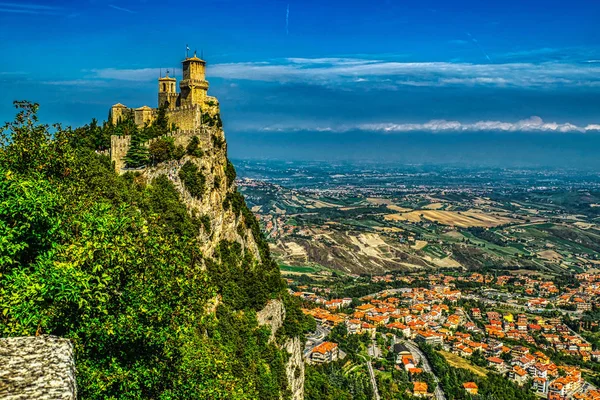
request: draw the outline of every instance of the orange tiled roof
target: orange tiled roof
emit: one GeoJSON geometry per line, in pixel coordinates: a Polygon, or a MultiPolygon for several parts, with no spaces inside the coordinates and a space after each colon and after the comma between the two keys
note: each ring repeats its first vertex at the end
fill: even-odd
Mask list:
{"type": "Polygon", "coordinates": [[[474,382],[466,382],[462,384],[465,389],[477,389],[478,387],[476,383],[474,382]]]}
{"type": "Polygon", "coordinates": [[[315,353],[325,354],[333,350],[339,346],[335,343],[331,342],[324,342],[312,349],[312,352],[315,353]]]}

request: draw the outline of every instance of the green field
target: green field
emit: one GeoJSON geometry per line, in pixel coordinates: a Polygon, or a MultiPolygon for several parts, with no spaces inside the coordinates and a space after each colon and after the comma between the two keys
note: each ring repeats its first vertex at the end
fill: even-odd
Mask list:
{"type": "Polygon", "coordinates": [[[322,270],[322,268],[320,268],[312,266],[292,266],[280,264],[279,266],[281,271],[285,272],[304,273],[316,273],[322,270]]]}

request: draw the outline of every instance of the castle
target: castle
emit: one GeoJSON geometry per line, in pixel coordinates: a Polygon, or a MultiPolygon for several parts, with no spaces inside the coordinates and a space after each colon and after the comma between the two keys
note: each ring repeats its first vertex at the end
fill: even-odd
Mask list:
{"type": "MultiPolygon", "coordinates": [[[[177,92],[176,87],[177,80],[169,76],[167,71],[166,75],[158,77],[158,108],[152,108],[146,105],[138,108],[130,108],[120,103],[113,105],[110,111],[110,119],[114,125],[126,116],[132,116],[137,126],[141,127],[152,124],[157,118],[159,108],[164,106],[169,123],[177,126],[177,131],[169,134],[169,136],[175,137],[178,145],[185,145],[193,136],[197,136],[203,142],[207,141],[207,130],[216,120],[220,121],[218,100],[214,97],[207,95],[209,84],[205,76],[206,62],[195,55],[182,60],[183,79],[179,83],[180,92],[177,92]]],[[[125,170],[125,157],[130,147],[131,137],[127,135],[123,136],[111,135],[111,147],[108,152],[117,172],[122,174],[125,170]]]]}
{"type": "MultiPolygon", "coordinates": [[[[192,130],[199,129],[202,123],[202,114],[207,113],[214,116],[219,112],[217,98],[207,95],[209,84],[205,76],[206,62],[195,55],[191,57],[186,57],[182,62],[183,78],[179,84],[180,92],[176,90],[176,79],[168,76],[168,70],[166,75],[158,77],[158,107],[165,106],[167,110],[166,114],[170,123],[174,123],[180,130],[192,130]]],[[[141,127],[147,124],[151,125],[156,118],[159,108],[152,108],[146,105],[138,108],[131,108],[119,103],[111,107],[110,116],[112,123],[115,124],[128,113],[132,114],[136,124],[141,127]]]]}

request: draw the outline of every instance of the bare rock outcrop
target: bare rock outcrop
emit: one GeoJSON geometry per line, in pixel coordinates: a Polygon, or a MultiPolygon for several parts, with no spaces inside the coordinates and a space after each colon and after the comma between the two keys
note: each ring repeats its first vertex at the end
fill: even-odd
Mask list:
{"type": "MultiPolygon", "coordinates": [[[[289,356],[286,366],[286,374],[288,382],[288,388],[292,395],[292,400],[302,400],[304,397],[304,363],[302,355],[302,343],[299,337],[286,340],[282,347],[286,350],[289,356]]],[[[269,326],[271,330],[271,336],[269,340],[273,341],[277,332],[283,325],[285,318],[286,312],[283,301],[276,299],[269,301],[263,309],[257,313],[257,319],[259,324],[269,326]]]]}

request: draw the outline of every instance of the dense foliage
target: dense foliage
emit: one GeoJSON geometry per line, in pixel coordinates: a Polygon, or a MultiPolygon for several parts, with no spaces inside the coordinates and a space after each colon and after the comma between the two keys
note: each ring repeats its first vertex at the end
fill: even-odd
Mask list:
{"type": "Polygon", "coordinates": [[[448,400],[459,399],[470,399],[471,397],[462,387],[462,383],[474,381],[478,386],[479,397],[484,399],[491,398],[499,400],[535,400],[537,396],[527,387],[520,387],[511,381],[504,377],[495,373],[491,373],[484,377],[476,375],[472,372],[465,369],[451,367],[446,361],[443,356],[436,352],[432,347],[425,345],[420,346],[430,363],[434,372],[440,380],[440,384],[448,400]]]}
{"type": "Polygon", "coordinates": [[[186,189],[193,197],[197,198],[201,198],[205,191],[206,187],[206,179],[205,175],[201,172],[196,164],[188,160],[182,167],[179,173],[179,177],[183,183],[186,189]]]}
{"type": "Polygon", "coordinates": [[[363,370],[357,369],[350,372],[343,369],[344,360],[322,365],[306,365],[305,372],[305,400],[367,400],[372,398],[372,387],[367,373],[363,370]]]}
{"type": "MultiPolygon", "coordinates": [[[[278,399],[286,395],[285,352],[268,342],[269,329],[257,325],[256,314],[270,297],[285,296],[282,282],[259,233],[255,237],[261,249],[261,261],[241,252],[239,245],[223,242],[219,247],[216,260],[199,253],[198,231],[207,222],[189,216],[169,178],[160,177],[147,184],[131,173],[118,177],[107,158],[93,151],[106,144],[105,131],[94,123],[75,130],[57,128],[52,136],[48,126],[37,123],[37,105],[22,102],[16,120],[2,128],[0,155],[0,333],[5,336],[48,334],[64,336],[72,340],[75,348],[79,397],[85,399],[201,399],[278,399]]],[[[299,313],[293,309],[286,321],[291,333],[299,313]]],[[[119,128],[134,129],[125,124],[119,128]]]]}

